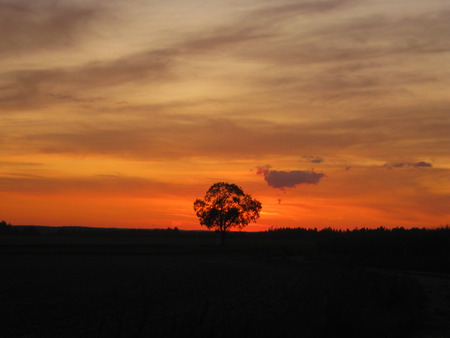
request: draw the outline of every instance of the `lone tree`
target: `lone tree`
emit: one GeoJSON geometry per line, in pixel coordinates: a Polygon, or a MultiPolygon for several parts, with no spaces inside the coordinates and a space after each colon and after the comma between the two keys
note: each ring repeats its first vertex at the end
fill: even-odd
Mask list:
{"type": "Polygon", "coordinates": [[[205,226],[209,229],[219,230],[221,235],[220,239],[222,245],[225,233],[230,227],[237,227],[241,229],[248,225],[250,222],[255,221],[259,218],[259,213],[262,207],[260,202],[254,199],[249,195],[244,193],[242,189],[236,185],[222,182],[219,182],[212,185],[207,192],[204,199],[197,199],[194,203],[194,209],[196,214],[199,218],[200,224],[205,226]]]}

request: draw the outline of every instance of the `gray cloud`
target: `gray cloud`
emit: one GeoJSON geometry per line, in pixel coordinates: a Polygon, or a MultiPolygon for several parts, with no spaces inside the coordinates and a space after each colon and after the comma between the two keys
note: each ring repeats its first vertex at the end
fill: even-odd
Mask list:
{"type": "MultiPolygon", "coordinates": [[[[315,13],[318,19],[328,11],[342,9],[353,1],[282,1],[274,5],[270,2],[258,3],[256,9],[246,11],[226,23],[196,32],[180,33],[171,45],[164,49],[146,50],[110,60],[101,60],[70,68],[27,69],[1,74],[0,99],[3,114],[9,114],[14,106],[27,111],[34,106],[77,104],[77,111],[95,116],[95,123],[86,118],[82,123],[73,124],[70,116],[66,126],[56,115],[31,132],[31,119],[28,125],[7,127],[1,140],[4,149],[13,148],[13,144],[21,145],[20,151],[66,153],[94,153],[137,158],[170,158],[188,156],[257,156],[261,154],[298,156],[298,149],[312,154],[319,153],[326,157],[349,151],[365,156],[368,146],[374,159],[387,158],[387,152],[393,151],[406,157],[440,156],[444,147],[450,146],[448,114],[448,102],[426,106],[415,103],[406,108],[389,107],[390,101],[376,102],[376,96],[395,93],[393,86],[402,86],[404,81],[415,84],[434,80],[433,74],[387,71],[383,55],[401,55],[407,41],[416,46],[410,49],[415,53],[439,53],[449,22],[446,13],[423,14],[399,19],[394,16],[362,17],[354,19],[325,21],[319,28],[315,25],[306,25],[297,30],[288,29],[282,34],[285,20],[299,20],[296,16],[315,13]],[[248,76],[253,93],[240,97],[228,97],[216,105],[212,103],[214,97],[204,97],[187,102],[154,103],[150,92],[147,106],[126,104],[119,105],[103,91],[98,95],[94,89],[132,83],[136,85],[184,79],[192,75],[190,71],[178,72],[189,58],[197,60],[210,52],[242,59],[277,64],[272,74],[271,67],[248,76]],[[324,98],[328,101],[338,101],[358,95],[367,98],[357,116],[339,114],[343,106],[319,106],[328,120],[316,121],[314,112],[297,105],[304,100],[324,98]],[[331,62],[327,66],[310,74],[296,71],[295,65],[310,62],[331,62]],[[273,123],[269,120],[280,110],[287,121],[290,114],[305,117],[301,123],[293,121],[273,123]],[[107,119],[106,114],[136,117],[135,122],[118,123],[107,119]],[[268,117],[267,121],[242,118],[261,110],[268,117]],[[187,116],[182,114],[187,107],[194,113],[187,116]],[[261,85],[260,76],[266,76],[267,82],[261,85]],[[376,44],[388,40],[382,49],[376,44]],[[418,42],[424,46],[428,49],[418,48],[418,42]],[[97,118],[105,112],[105,119],[97,118]],[[154,113],[164,111],[166,115],[154,113]]],[[[12,4],[16,2],[0,0],[0,4],[12,4]]],[[[244,77],[234,80],[240,83],[248,80],[244,77]]],[[[120,89],[114,89],[114,94],[121,93],[120,89]]]]}
{"type": "MultiPolygon", "coordinates": [[[[226,50],[227,54],[232,55],[237,58],[241,58],[264,59],[269,60],[274,53],[278,53],[273,50],[275,44],[279,43],[280,36],[284,36],[280,30],[281,26],[288,21],[302,15],[310,15],[314,14],[323,15],[328,12],[342,8],[356,2],[355,0],[327,0],[325,1],[305,1],[294,3],[287,1],[281,1],[274,5],[262,6],[258,8],[244,12],[236,18],[211,29],[206,32],[202,31],[195,34],[186,36],[184,42],[180,44],[177,48],[188,54],[193,53],[217,51],[222,52],[226,50]],[[267,58],[263,56],[261,57],[260,52],[267,52],[267,58]],[[266,41],[261,44],[261,40],[266,41]]],[[[298,42],[293,44],[292,40],[298,40],[297,37],[290,37],[293,39],[281,40],[287,43],[277,47],[282,47],[284,52],[288,52],[287,46],[297,49],[298,42]]],[[[280,60],[282,63],[287,60],[280,60]]],[[[295,58],[299,55],[291,56],[295,58]]]]}
{"type": "MultiPolygon", "coordinates": [[[[175,76],[174,66],[182,67],[191,59],[205,58],[210,53],[226,53],[227,57],[261,63],[277,64],[277,73],[261,72],[245,79],[258,84],[259,92],[264,85],[271,93],[282,85],[282,90],[289,95],[305,92],[309,98],[333,101],[356,97],[369,98],[392,95],[401,92],[403,86],[411,84],[438,81],[437,74],[424,72],[411,75],[411,71],[382,72],[387,63],[386,57],[407,54],[437,54],[449,51],[445,33],[450,29],[447,11],[443,13],[426,13],[414,16],[394,19],[387,16],[365,16],[335,23],[325,23],[318,28],[314,25],[286,33],[281,28],[286,21],[296,20],[296,16],[314,13],[323,17],[327,12],[345,8],[357,2],[352,0],[330,1],[283,2],[279,5],[270,5],[239,13],[238,18],[198,32],[181,33],[170,46],[159,49],[148,49],[115,59],[92,62],[78,67],[63,69],[20,70],[1,75],[5,84],[0,87],[0,103],[7,108],[55,104],[47,94],[51,93],[57,97],[78,98],[71,103],[80,104],[82,100],[89,101],[81,92],[101,87],[111,87],[132,82],[137,83],[153,83],[190,76],[189,72],[175,76]],[[311,75],[292,66],[309,63],[324,63],[328,68],[311,75]],[[285,74],[281,71],[288,68],[289,72],[285,74]]],[[[73,12],[78,21],[66,20],[68,29],[57,29],[50,24],[49,30],[71,37],[76,35],[78,24],[98,15],[102,8],[55,6],[53,1],[44,1],[37,13],[51,12],[50,17],[65,17],[57,11],[73,12]]],[[[16,5],[10,1],[3,1],[3,5],[10,11],[33,12],[24,5],[16,5]]],[[[38,32],[44,30],[26,28],[38,32]]]]}
{"type": "Polygon", "coordinates": [[[413,164],[416,167],[432,167],[432,165],[433,164],[422,161],[419,161],[421,162],[417,162],[413,164]]]}
{"type": "Polygon", "coordinates": [[[312,28],[308,31],[302,31],[290,34],[289,39],[281,39],[273,40],[271,44],[262,45],[257,48],[242,50],[251,58],[264,60],[284,65],[333,62],[340,61],[365,63],[369,65],[375,60],[389,56],[399,56],[403,54],[446,53],[450,48],[445,37],[450,28],[448,18],[450,11],[446,11],[439,13],[424,13],[413,17],[395,18],[380,15],[374,16],[364,16],[348,20],[344,23],[335,23],[325,24],[318,28],[312,28]]]}
{"type": "Polygon", "coordinates": [[[0,40],[0,55],[10,55],[17,56],[37,50],[49,50],[68,47],[77,42],[82,36],[81,32],[86,32],[92,22],[99,19],[106,10],[96,3],[91,6],[77,2],[45,0],[35,1],[22,1],[0,0],[0,35],[3,37],[0,40]]]}
{"type": "Polygon", "coordinates": [[[0,101],[4,106],[13,107],[21,107],[40,106],[51,103],[56,99],[64,99],[76,102],[75,97],[79,101],[90,102],[97,102],[98,100],[76,96],[78,92],[92,91],[97,88],[118,86],[132,82],[138,84],[144,82],[148,83],[165,80],[175,75],[170,73],[172,62],[178,51],[172,50],[154,50],[132,54],[110,61],[97,61],[88,63],[78,67],[68,68],[52,68],[40,70],[21,70],[0,74],[6,85],[0,87],[0,101]]]}
{"type": "Polygon", "coordinates": [[[389,97],[408,94],[407,88],[413,85],[420,85],[442,81],[446,75],[430,64],[419,63],[419,57],[434,58],[436,64],[443,63],[450,48],[446,37],[450,31],[449,10],[438,13],[424,13],[408,17],[380,15],[376,16],[363,16],[337,22],[324,23],[319,28],[313,25],[309,29],[288,33],[283,38],[279,36],[269,39],[263,44],[252,44],[245,48],[240,48],[236,53],[241,57],[278,66],[277,72],[261,74],[260,78],[255,78],[255,83],[266,84],[269,88],[277,88],[281,83],[283,92],[307,92],[309,97],[329,101],[339,101],[357,97],[363,99],[381,97],[389,97]],[[305,73],[304,64],[320,64],[322,69],[311,74],[305,73]],[[402,63],[405,57],[413,61],[407,64],[402,63]],[[415,65],[416,71],[412,72],[407,68],[415,65]],[[289,70],[283,75],[283,69],[289,70]]]}
{"type": "Polygon", "coordinates": [[[318,184],[320,180],[327,176],[322,173],[317,173],[313,171],[303,171],[299,170],[287,171],[282,171],[272,170],[270,165],[265,165],[267,166],[257,167],[257,175],[262,175],[269,186],[280,189],[284,190],[284,188],[292,188],[297,185],[304,184],[318,184]]]}
{"type": "Polygon", "coordinates": [[[396,156],[421,157],[442,157],[441,149],[450,143],[448,132],[449,124],[444,122],[448,111],[442,111],[442,116],[430,114],[425,119],[423,114],[414,114],[408,110],[404,115],[396,111],[396,118],[392,118],[388,110],[386,118],[380,115],[375,118],[361,117],[357,119],[338,120],[319,122],[280,124],[261,119],[241,118],[214,118],[202,115],[186,115],[169,113],[156,107],[142,108],[140,115],[134,115],[133,119],[120,121],[108,120],[112,113],[126,116],[140,107],[123,107],[111,113],[105,112],[105,118],[97,116],[95,119],[74,123],[69,126],[61,124],[59,120],[30,121],[25,124],[4,119],[3,153],[14,152],[20,149],[21,154],[39,153],[92,154],[99,154],[138,159],[171,159],[195,156],[208,156],[230,158],[256,158],[262,155],[281,156],[285,155],[298,157],[299,148],[308,153],[320,153],[327,157],[351,153],[355,156],[367,157],[367,148],[371,149],[370,156],[374,159],[396,156]],[[17,130],[23,130],[21,134],[17,135],[17,130]],[[385,143],[390,144],[387,150],[385,143]]]}
{"type": "Polygon", "coordinates": [[[214,32],[204,33],[199,36],[188,38],[185,43],[179,47],[187,53],[192,53],[209,52],[216,49],[220,49],[238,45],[242,43],[247,43],[253,40],[267,38],[273,35],[272,33],[265,32],[255,27],[229,27],[227,26],[225,30],[224,27],[217,28],[214,32]]]}
{"type": "Polygon", "coordinates": [[[324,1],[304,1],[293,3],[290,1],[280,1],[275,5],[266,5],[243,13],[236,18],[209,31],[187,37],[185,42],[182,44],[182,48],[186,49],[190,52],[209,51],[214,49],[225,48],[229,49],[232,46],[239,46],[239,50],[246,50],[242,44],[247,44],[253,40],[266,39],[271,39],[278,35],[278,26],[290,18],[300,15],[322,14],[345,6],[355,2],[355,0],[326,0],[324,1]]]}
{"type": "Polygon", "coordinates": [[[440,53],[447,52],[450,48],[446,42],[445,36],[450,28],[450,24],[447,19],[450,13],[447,7],[446,10],[406,16],[370,15],[356,18],[348,21],[327,26],[316,30],[312,32],[315,37],[327,40],[338,39],[342,42],[353,42],[354,48],[362,52],[365,46],[371,48],[366,52],[370,52],[372,57],[382,55],[405,53],[412,53],[416,54],[425,53],[440,53]],[[383,41],[382,45],[379,43],[383,41]]]}
{"type": "Polygon", "coordinates": [[[302,156],[302,160],[306,162],[315,163],[320,163],[324,162],[324,158],[323,158],[319,156],[305,155],[306,156],[302,156]]]}
{"type": "Polygon", "coordinates": [[[336,10],[356,2],[355,0],[326,0],[324,1],[298,1],[293,3],[289,1],[284,3],[280,1],[273,5],[267,6],[254,11],[249,16],[253,20],[247,20],[250,22],[261,22],[265,24],[272,23],[272,24],[281,22],[286,19],[300,15],[322,14],[331,11],[336,10]]]}
{"type": "Polygon", "coordinates": [[[382,166],[388,169],[400,168],[411,167],[432,167],[432,164],[427,162],[421,161],[417,162],[397,162],[387,163],[382,166]]]}

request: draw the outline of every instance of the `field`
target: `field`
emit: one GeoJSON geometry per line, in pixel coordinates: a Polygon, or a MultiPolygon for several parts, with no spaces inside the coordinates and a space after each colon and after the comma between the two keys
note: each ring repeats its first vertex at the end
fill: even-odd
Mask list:
{"type": "MultiPolygon", "coordinates": [[[[19,234],[3,234],[0,239],[0,257],[2,270],[1,289],[1,307],[2,337],[302,337],[396,337],[427,336],[427,290],[414,274],[381,266],[367,266],[367,256],[332,252],[320,249],[324,242],[309,236],[289,236],[289,241],[279,234],[262,235],[230,234],[225,247],[214,246],[214,233],[191,233],[164,231],[157,233],[92,231],[77,233],[64,231],[51,234],[39,234],[23,231],[19,234]]],[[[437,326],[434,333],[445,334],[446,327],[437,326]]]]}

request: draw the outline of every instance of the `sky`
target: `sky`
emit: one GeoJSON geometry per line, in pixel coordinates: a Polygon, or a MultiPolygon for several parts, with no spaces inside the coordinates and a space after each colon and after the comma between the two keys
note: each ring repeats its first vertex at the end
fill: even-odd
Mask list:
{"type": "Polygon", "coordinates": [[[274,227],[324,227],[343,228],[415,226],[434,227],[450,224],[450,4],[449,0],[274,0],[128,0],[0,0],[0,188],[0,218],[14,224],[65,225],[109,227],[201,229],[192,206],[216,182],[235,183],[263,205],[260,219],[246,230],[261,231],[274,227]]]}

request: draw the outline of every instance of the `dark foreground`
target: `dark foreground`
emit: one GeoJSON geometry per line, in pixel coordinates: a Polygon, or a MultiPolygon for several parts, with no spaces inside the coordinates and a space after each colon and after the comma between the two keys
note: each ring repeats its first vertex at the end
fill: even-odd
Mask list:
{"type": "MultiPolygon", "coordinates": [[[[10,234],[1,238],[0,261],[2,271],[0,295],[1,337],[291,337],[447,337],[448,330],[442,323],[431,323],[429,287],[423,282],[423,278],[432,278],[439,272],[422,273],[422,281],[416,274],[396,268],[368,265],[364,255],[356,257],[352,254],[332,253],[320,249],[320,243],[310,239],[291,241],[274,239],[230,237],[225,248],[215,248],[213,234],[183,237],[168,233],[148,238],[128,236],[97,237],[90,235],[75,238],[71,235],[46,236],[10,234]]],[[[441,299],[443,294],[436,297],[444,303],[439,310],[446,311],[449,299],[441,299]]],[[[441,279],[443,289],[448,288],[448,279],[441,279]]],[[[441,313],[443,319],[449,313],[441,313]]]]}

